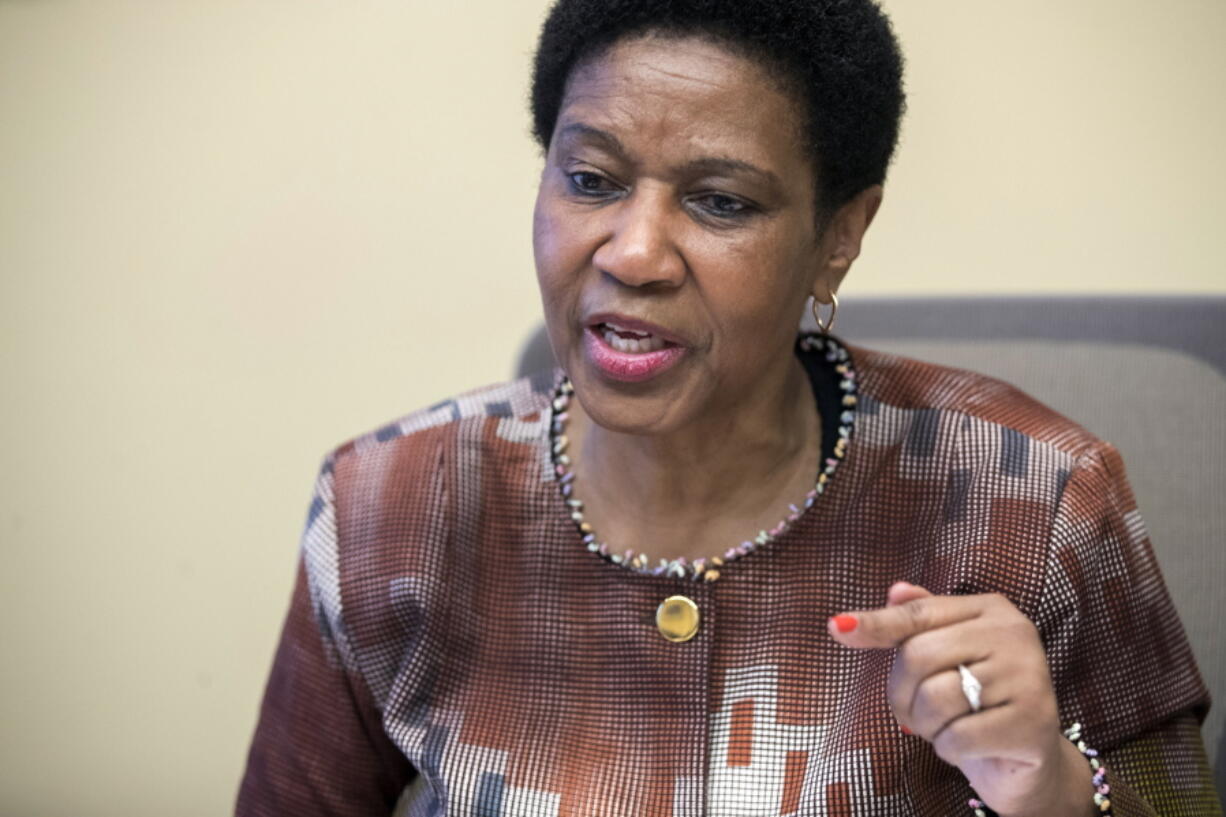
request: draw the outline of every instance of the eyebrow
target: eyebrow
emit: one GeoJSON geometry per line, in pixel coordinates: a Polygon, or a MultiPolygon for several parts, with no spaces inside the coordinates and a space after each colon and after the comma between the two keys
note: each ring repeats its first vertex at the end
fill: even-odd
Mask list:
{"type": "Polygon", "coordinates": [[[755,176],[768,185],[779,186],[780,181],[777,175],[772,172],[740,160],[721,157],[711,157],[694,160],[684,165],[685,170],[693,173],[734,175],[738,173],[755,176]]]}
{"type": "MultiPolygon", "coordinates": [[[[684,172],[694,174],[723,174],[728,175],[743,174],[756,177],[763,182],[776,187],[780,186],[780,179],[776,174],[741,160],[725,157],[703,157],[686,163],[681,167],[684,172]]],[[[560,140],[572,138],[586,138],[599,143],[612,152],[624,157],[628,154],[622,142],[613,134],[583,123],[572,123],[562,127],[558,134],[560,140]]]]}
{"type": "Polygon", "coordinates": [[[606,148],[620,155],[624,156],[628,153],[619,139],[612,134],[594,127],[581,123],[574,123],[564,126],[558,133],[559,140],[584,137],[603,144],[606,148]]]}

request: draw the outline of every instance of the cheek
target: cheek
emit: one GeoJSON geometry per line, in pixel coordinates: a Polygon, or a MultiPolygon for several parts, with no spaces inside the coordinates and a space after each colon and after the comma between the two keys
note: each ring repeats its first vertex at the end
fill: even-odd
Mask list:
{"type": "Polygon", "coordinates": [[[556,299],[557,295],[556,289],[564,284],[565,278],[563,271],[565,265],[563,260],[564,250],[560,240],[563,234],[558,230],[558,220],[551,215],[546,202],[538,199],[533,221],[533,248],[536,271],[543,298],[547,304],[556,299]]]}
{"type": "Polygon", "coordinates": [[[536,272],[545,304],[577,301],[584,282],[593,270],[593,256],[600,243],[598,222],[589,214],[575,211],[573,206],[546,191],[539,195],[533,218],[533,244],[536,272]]]}
{"type": "Polygon", "coordinates": [[[533,220],[533,244],[538,274],[543,278],[560,274],[574,263],[579,251],[574,219],[568,219],[561,204],[546,191],[542,190],[538,197],[533,220]]]}
{"type": "Polygon", "coordinates": [[[533,246],[536,271],[547,331],[556,358],[565,364],[576,341],[574,335],[578,320],[581,277],[581,252],[576,248],[574,235],[567,229],[568,221],[559,210],[557,202],[551,202],[546,191],[538,196],[533,218],[533,246]]]}
{"type": "Polygon", "coordinates": [[[544,199],[544,192],[540,191],[538,195],[533,212],[532,233],[533,252],[538,275],[540,276],[550,257],[550,251],[549,240],[551,236],[550,223],[544,199]]]}
{"type": "Polygon", "coordinates": [[[708,297],[720,301],[719,312],[727,317],[729,329],[752,332],[760,336],[774,335],[791,338],[796,327],[789,325],[790,315],[799,315],[806,295],[804,261],[800,253],[788,251],[783,239],[766,235],[762,240],[750,242],[742,246],[726,248],[720,261],[721,272],[717,279],[718,285],[709,286],[708,297]]]}

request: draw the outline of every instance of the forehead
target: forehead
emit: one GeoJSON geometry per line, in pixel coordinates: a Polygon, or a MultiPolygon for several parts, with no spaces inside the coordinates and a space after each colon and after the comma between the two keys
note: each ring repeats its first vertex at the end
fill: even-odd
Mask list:
{"type": "MultiPolygon", "coordinates": [[[[577,123],[611,133],[630,151],[661,155],[718,153],[742,160],[784,169],[809,164],[800,144],[801,114],[794,99],[762,64],[706,38],[651,35],[622,40],[576,67],[568,81],[557,124],[557,134],[577,123]]],[[[583,130],[571,128],[569,138],[583,130]]]]}

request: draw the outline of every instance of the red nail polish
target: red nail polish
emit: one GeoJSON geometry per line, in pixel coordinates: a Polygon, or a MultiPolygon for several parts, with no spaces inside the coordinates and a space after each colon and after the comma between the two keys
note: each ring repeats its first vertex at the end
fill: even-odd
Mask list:
{"type": "Polygon", "coordinates": [[[845,633],[853,631],[857,626],[858,622],[854,616],[844,614],[833,616],[833,620],[837,629],[841,633],[845,633]]]}
{"type": "Polygon", "coordinates": [[[900,729],[904,734],[909,735],[913,734],[912,730],[907,727],[906,725],[900,724],[900,729]]]}

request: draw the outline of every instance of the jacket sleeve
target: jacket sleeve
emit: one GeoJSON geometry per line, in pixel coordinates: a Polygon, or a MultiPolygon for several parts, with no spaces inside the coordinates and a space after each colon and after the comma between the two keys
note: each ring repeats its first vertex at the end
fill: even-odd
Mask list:
{"type": "Polygon", "coordinates": [[[302,540],[293,594],[264,696],[236,806],[238,817],[271,817],[278,814],[299,817],[367,817],[391,814],[403,789],[417,773],[383,731],[380,713],[351,653],[339,614],[339,588],[336,582],[336,518],[332,485],[332,458],[328,458],[321,469],[302,540]]]}
{"type": "MultiPolygon", "coordinates": [[[[1201,817],[1221,814],[1199,731],[1209,705],[1209,695],[1164,582],[1117,450],[1100,442],[1065,473],[1053,526],[1048,574],[1036,621],[1045,644],[1063,724],[1082,723],[1085,744],[1099,751],[1107,769],[1108,794],[1116,816],[1161,815],[1165,817],[1201,817]]],[[[1091,796],[1090,770],[1087,764],[1087,797],[1091,796]]]]}

